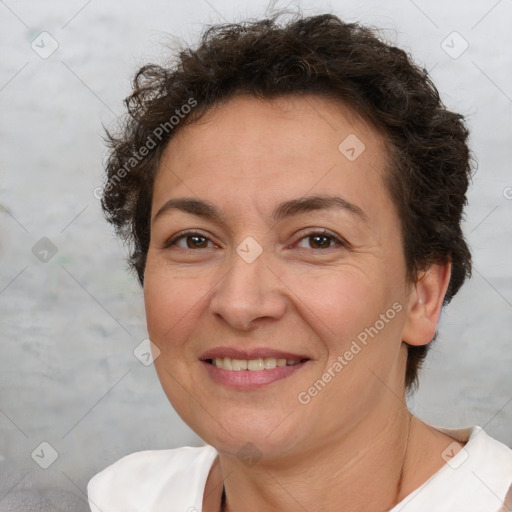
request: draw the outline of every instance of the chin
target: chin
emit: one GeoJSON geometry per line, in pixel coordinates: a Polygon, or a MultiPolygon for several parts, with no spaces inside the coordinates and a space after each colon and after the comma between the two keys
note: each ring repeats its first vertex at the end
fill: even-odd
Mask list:
{"type": "Polygon", "coordinates": [[[255,411],[251,413],[246,413],[243,418],[238,411],[234,411],[230,414],[216,417],[217,422],[208,417],[197,422],[197,418],[182,418],[206,443],[215,447],[218,451],[239,456],[241,451],[253,450],[261,456],[272,458],[286,451],[288,445],[294,443],[293,439],[297,435],[296,428],[297,423],[283,421],[289,413],[285,414],[280,413],[263,415],[255,411]]]}

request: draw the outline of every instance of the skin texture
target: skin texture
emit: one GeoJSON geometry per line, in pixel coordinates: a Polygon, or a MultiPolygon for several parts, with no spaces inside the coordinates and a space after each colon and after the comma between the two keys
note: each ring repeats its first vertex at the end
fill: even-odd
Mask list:
{"type": "Polygon", "coordinates": [[[399,219],[381,179],[386,169],[386,147],[382,135],[339,102],[314,96],[279,98],[268,102],[241,95],[213,109],[203,120],[179,130],[166,149],[154,183],[151,237],[145,273],[144,291],[149,337],[161,352],[154,363],[164,391],[179,415],[200,437],[220,451],[205,490],[204,511],[219,511],[223,480],[227,499],[226,511],[294,511],[302,507],[310,512],[339,510],[340,502],[350,511],[387,510],[420,485],[445,463],[440,453],[455,440],[412,417],[405,405],[404,378],[408,344],[426,345],[434,335],[450,274],[450,265],[436,265],[420,275],[415,286],[407,282],[399,219]],[[199,358],[207,350],[218,347],[268,347],[306,355],[311,361],[292,376],[255,390],[235,390],[212,381],[199,358]],[[275,222],[270,214],[279,202],[314,195],[338,195],[364,211],[366,221],[344,210],[316,210],[275,222]],[[374,325],[396,303],[402,308],[306,406],[296,398],[314,384],[346,352],[364,329],[374,325]],[[220,223],[174,209],[154,218],[168,199],[181,197],[209,200],[222,210],[226,222],[220,223]],[[255,239],[264,252],[249,264],[235,250],[248,235],[255,239]],[[365,150],[352,162],[337,147],[353,133],[365,144],[365,150]],[[168,240],[185,230],[199,230],[204,238],[197,243],[185,238],[166,248],[168,240]],[[248,465],[235,454],[249,442],[260,459],[248,465]],[[349,245],[310,237],[324,228],[349,245]]]}

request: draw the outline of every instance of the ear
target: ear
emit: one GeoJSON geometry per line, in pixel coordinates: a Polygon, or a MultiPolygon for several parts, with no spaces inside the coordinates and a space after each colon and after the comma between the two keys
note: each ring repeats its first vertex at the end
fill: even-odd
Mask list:
{"type": "Polygon", "coordinates": [[[434,337],[439,319],[444,298],[450,281],[451,273],[451,263],[444,264],[433,264],[425,271],[421,273],[417,281],[413,286],[409,296],[408,315],[402,335],[402,340],[409,345],[419,346],[428,344],[434,337]]]}

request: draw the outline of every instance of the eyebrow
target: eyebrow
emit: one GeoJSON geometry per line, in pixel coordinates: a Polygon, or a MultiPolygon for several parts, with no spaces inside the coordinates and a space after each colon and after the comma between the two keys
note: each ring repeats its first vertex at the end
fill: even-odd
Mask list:
{"type": "MultiPolygon", "coordinates": [[[[358,206],[338,196],[330,196],[318,195],[316,196],[306,196],[301,198],[289,200],[281,203],[275,208],[272,214],[273,221],[279,222],[284,219],[313,211],[329,209],[334,209],[346,211],[356,218],[368,223],[369,219],[365,212],[358,206]]],[[[184,197],[185,198],[174,198],[167,201],[158,211],[153,218],[153,222],[165,213],[176,210],[191,214],[210,220],[225,224],[225,216],[215,205],[207,201],[184,197]]]]}

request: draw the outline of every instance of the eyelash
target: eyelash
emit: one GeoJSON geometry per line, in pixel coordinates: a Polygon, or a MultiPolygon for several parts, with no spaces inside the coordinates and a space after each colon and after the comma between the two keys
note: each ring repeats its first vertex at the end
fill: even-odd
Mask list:
{"type": "MultiPolygon", "coordinates": [[[[336,242],[339,246],[344,247],[348,247],[348,243],[334,235],[330,232],[326,230],[320,230],[316,231],[313,231],[302,236],[297,242],[297,243],[305,239],[314,237],[315,236],[321,236],[329,239],[336,242]]],[[[164,247],[166,249],[176,245],[177,242],[183,238],[189,238],[187,237],[197,236],[206,240],[211,240],[206,236],[199,232],[195,231],[190,231],[179,234],[167,242],[164,247]]],[[[325,249],[315,249],[318,250],[325,251],[325,250],[334,248],[336,246],[332,246],[325,249]]],[[[199,249],[192,249],[188,248],[186,249],[180,248],[184,250],[194,251],[199,249]]]]}

